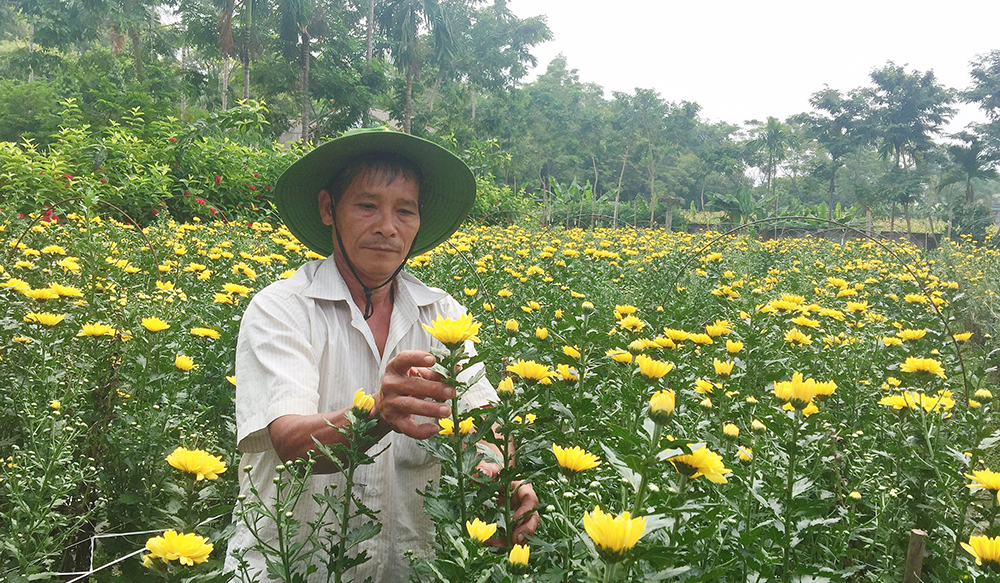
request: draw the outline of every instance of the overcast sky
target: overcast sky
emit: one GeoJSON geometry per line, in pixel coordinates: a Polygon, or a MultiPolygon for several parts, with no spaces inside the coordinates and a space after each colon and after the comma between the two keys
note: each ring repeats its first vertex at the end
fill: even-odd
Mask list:
{"type": "MultiPolygon", "coordinates": [[[[804,0],[508,0],[509,8],[520,17],[545,15],[555,38],[533,50],[540,63],[532,77],[544,71],[550,60],[562,52],[583,81],[599,83],[607,91],[634,91],[635,87],[654,88],[668,101],[694,101],[702,106],[702,118],[733,123],[773,116],[781,119],[810,109],[808,97],[826,85],[843,91],[869,84],[869,72],[890,60],[921,71],[932,69],[941,83],[960,90],[970,85],[969,61],[1000,46],[1000,0],[839,0],[835,2],[804,0]]],[[[959,112],[948,131],[959,131],[967,122],[983,120],[976,106],[959,105],[959,112]]]]}

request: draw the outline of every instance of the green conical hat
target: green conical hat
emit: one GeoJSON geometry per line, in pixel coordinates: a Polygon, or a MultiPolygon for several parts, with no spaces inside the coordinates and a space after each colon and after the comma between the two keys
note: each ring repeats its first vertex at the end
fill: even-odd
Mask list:
{"type": "Polygon", "coordinates": [[[442,147],[427,140],[400,132],[380,129],[358,129],[320,145],[293,164],[278,179],[274,192],[277,209],[288,230],[302,243],[317,253],[324,255],[332,254],[334,245],[331,227],[323,223],[318,207],[318,194],[350,161],[364,154],[389,153],[401,156],[413,162],[421,171],[422,179],[420,227],[414,241],[413,254],[426,252],[448,239],[459,227],[474,205],[476,193],[476,181],[470,169],[461,159],[442,147]]]}

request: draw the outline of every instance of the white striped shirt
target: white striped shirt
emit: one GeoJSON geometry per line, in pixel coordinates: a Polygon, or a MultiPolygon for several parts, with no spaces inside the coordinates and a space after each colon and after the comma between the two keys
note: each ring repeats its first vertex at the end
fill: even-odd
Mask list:
{"type": "MultiPolygon", "coordinates": [[[[275,499],[275,467],[281,463],[270,441],[268,423],[288,414],[309,415],[349,407],[358,387],[370,393],[378,390],[388,362],[400,351],[442,346],[419,326],[430,322],[439,314],[452,319],[467,311],[443,290],[428,287],[404,271],[397,276],[390,326],[383,354],[379,354],[372,332],[354,301],[332,257],[303,265],[291,278],[273,284],[260,291],[248,306],[241,323],[236,356],[236,412],[238,448],[242,453],[239,476],[241,494],[251,497],[248,477],[242,468],[252,466],[252,479],[263,500],[275,499]]],[[[372,448],[373,452],[389,446],[371,465],[360,467],[355,474],[356,492],[367,506],[378,512],[383,527],[379,535],[360,546],[372,558],[357,569],[354,578],[360,582],[370,575],[375,583],[405,582],[409,572],[406,550],[426,556],[434,528],[423,510],[423,498],[416,493],[439,478],[439,467],[414,439],[392,432],[372,448]]],[[[335,484],[337,494],[343,492],[342,474],[311,476],[310,485],[294,511],[304,531],[319,509],[312,496],[335,484]]],[[[463,396],[462,409],[477,407],[496,400],[496,391],[485,378],[463,396]]],[[[234,552],[252,547],[255,541],[246,527],[237,520],[226,563],[227,570],[235,570],[234,552]]],[[[262,556],[246,553],[256,583],[268,582],[262,556]]],[[[327,580],[322,568],[308,580],[327,580]]],[[[274,536],[273,525],[264,529],[265,536],[274,536]]],[[[470,376],[482,365],[462,372],[470,376]]],[[[473,352],[471,341],[466,348],[473,352]]]]}

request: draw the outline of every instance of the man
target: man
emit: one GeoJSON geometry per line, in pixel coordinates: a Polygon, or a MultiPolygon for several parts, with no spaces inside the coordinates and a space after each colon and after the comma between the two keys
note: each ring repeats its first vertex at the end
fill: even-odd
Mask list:
{"type": "MultiPolygon", "coordinates": [[[[453,297],[401,271],[409,255],[428,251],[447,239],[460,225],[475,201],[475,180],[467,166],[453,154],[428,141],[398,132],[358,130],[318,147],[287,169],[275,187],[276,205],[287,227],[304,245],[329,258],[305,264],[290,279],[276,282],[258,293],[248,307],[241,324],[236,361],[236,410],[238,447],[243,454],[240,476],[241,495],[251,496],[250,479],[264,502],[274,500],[276,465],[306,456],[314,447],[313,438],[328,443],[343,442],[343,436],[328,423],[344,427],[354,392],[360,387],[375,394],[377,450],[388,446],[372,465],[360,467],[354,477],[363,503],[379,512],[382,532],[363,546],[372,560],[358,568],[354,579],[390,583],[406,581],[409,572],[405,551],[428,552],[433,529],[416,491],[438,478],[440,469],[417,443],[438,433],[436,419],[449,417],[454,390],[432,371],[431,338],[420,326],[440,315],[453,319],[466,311],[453,297]]],[[[230,544],[226,570],[235,570],[239,554],[250,563],[252,581],[268,581],[261,556],[249,551],[256,541],[245,525],[239,523],[230,544]]],[[[319,508],[311,496],[334,484],[341,491],[340,474],[314,475],[294,512],[303,525],[315,519],[319,508]]],[[[479,407],[497,398],[493,387],[484,379],[463,395],[463,408],[479,407]]],[[[528,485],[518,490],[518,517],[532,512],[538,498],[528,485]]],[[[514,530],[515,541],[533,533],[538,521],[533,514],[514,530]]],[[[257,533],[265,539],[274,536],[273,524],[257,533]]],[[[333,472],[333,463],[316,464],[318,472],[333,472]]],[[[326,580],[322,570],[313,577],[326,580]]],[[[462,373],[472,376],[475,366],[462,373]]]]}

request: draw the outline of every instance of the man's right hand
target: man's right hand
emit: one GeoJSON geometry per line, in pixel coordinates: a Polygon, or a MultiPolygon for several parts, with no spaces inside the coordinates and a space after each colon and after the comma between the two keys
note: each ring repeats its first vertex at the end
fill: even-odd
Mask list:
{"type": "Polygon", "coordinates": [[[437,423],[417,423],[414,416],[419,415],[432,418],[445,418],[451,415],[450,404],[439,402],[451,399],[455,396],[455,389],[443,383],[443,377],[429,368],[435,363],[434,355],[424,351],[410,350],[401,352],[388,363],[380,391],[375,396],[376,402],[373,412],[379,412],[382,421],[394,430],[416,439],[426,439],[438,433],[441,429],[437,423]]]}

